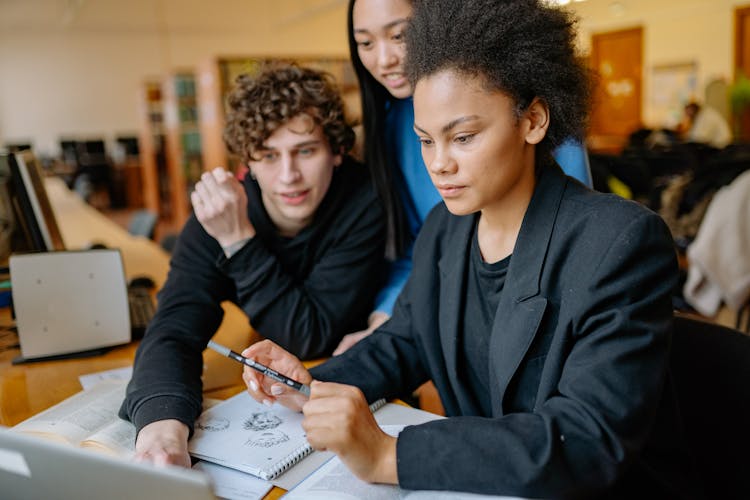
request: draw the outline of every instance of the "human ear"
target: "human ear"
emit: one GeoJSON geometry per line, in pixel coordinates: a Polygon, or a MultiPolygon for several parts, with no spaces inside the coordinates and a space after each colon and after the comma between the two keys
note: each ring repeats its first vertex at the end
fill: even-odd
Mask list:
{"type": "Polygon", "coordinates": [[[540,143],[546,135],[550,119],[549,108],[545,101],[535,97],[532,102],[524,112],[524,117],[527,127],[525,137],[526,143],[535,145],[540,143]]]}
{"type": "Polygon", "coordinates": [[[335,168],[341,165],[343,161],[343,156],[342,154],[338,154],[333,157],[333,164],[334,168],[335,168]]]}

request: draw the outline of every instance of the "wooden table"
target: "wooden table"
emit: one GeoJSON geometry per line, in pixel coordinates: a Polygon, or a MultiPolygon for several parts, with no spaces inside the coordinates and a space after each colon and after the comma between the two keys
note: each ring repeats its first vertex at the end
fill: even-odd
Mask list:
{"type": "MultiPolygon", "coordinates": [[[[85,374],[123,367],[132,365],[137,343],[132,343],[109,350],[106,354],[85,358],[35,362],[13,366],[12,360],[21,353],[17,348],[0,352],[0,425],[12,426],[82,390],[78,377],[85,374]]],[[[146,238],[133,236],[92,207],[86,204],[58,178],[48,178],[46,188],[67,249],[81,249],[93,242],[99,242],[121,250],[127,278],[147,274],[160,287],[164,283],[169,265],[169,256],[154,242],[146,238]]],[[[205,351],[204,356],[204,396],[223,400],[245,389],[241,377],[241,365],[212,351],[205,351]]],[[[245,314],[232,303],[224,303],[225,317],[214,338],[219,342],[239,352],[259,337],[252,329],[245,314]]],[[[11,325],[10,310],[0,308],[0,325],[11,325]]],[[[275,487],[266,498],[279,498],[285,491],[275,487]]]]}

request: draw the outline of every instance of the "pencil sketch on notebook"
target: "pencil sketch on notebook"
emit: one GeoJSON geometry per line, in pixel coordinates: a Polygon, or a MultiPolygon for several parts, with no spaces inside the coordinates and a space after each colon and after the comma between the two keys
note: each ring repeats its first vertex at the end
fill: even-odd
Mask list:
{"type": "Polygon", "coordinates": [[[300,451],[308,447],[304,430],[301,425],[303,415],[278,405],[269,408],[253,400],[245,391],[244,392],[204,412],[199,419],[194,435],[190,442],[190,451],[195,457],[264,477],[268,471],[268,477],[279,468],[292,463],[305,455],[300,451]]]}
{"type": "Polygon", "coordinates": [[[246,445],[256,447],[269,448],[277,446],[288,441],[289,441],[289,436],[280,431],[267,431],[252,437],[246,442],[246,445]]]}
{"type": "Polygon", "coordinates": [[[254,413],[244,422],[244,430],[261,431],[276,428],[283,424],[283,420],[278,416],[270,412],[262,412],[258,413],[254,413]]]}
{"type": "Polygon", "coordinates": [[[230,424],[229,420],[227,418],[219,417],[209,417],[205,418],[201,418],[196,424],[199,429],[203,431],[213,432],[222,431],[228,429],[230,424]]]}

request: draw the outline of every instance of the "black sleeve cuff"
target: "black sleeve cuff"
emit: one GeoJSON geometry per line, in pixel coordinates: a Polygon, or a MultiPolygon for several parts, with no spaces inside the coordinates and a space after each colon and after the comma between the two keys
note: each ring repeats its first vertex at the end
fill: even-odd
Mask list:
{"type": "Polygon", "coordinates": [[[194,423],[200,412],[200,407],[197,412],[191,403],[183,398],[175,396],[157,396],[148,399],[140,404],[133,414],[131,421],[135,425],[137,433],[147,425],[156,421],[170,419],[175,419],[187,425],[189,429],[189,435],[192,436],[194,429],[194,423]]]}

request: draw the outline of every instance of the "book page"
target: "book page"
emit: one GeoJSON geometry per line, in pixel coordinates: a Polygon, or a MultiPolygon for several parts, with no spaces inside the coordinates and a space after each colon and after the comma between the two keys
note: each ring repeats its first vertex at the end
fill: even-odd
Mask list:
{"type": "MultiPolygon", "coordinates": [[[[122,382],[104,382],[89,390],[80,392],[56,405],[12,427],[16,431],[37,434],[48,438],[65,441],[72,444],[79,445],[85,440],[90,440],[99,432],[112,425],[110,437],[104,446],[123,441],[122,434],[127,426],[134,428],[131,424],[122,420],[117,415],[125,394],[126,384],[122,382]],[[114,438],[115,434],[120,437],[114,438]]],[[[134,448],[134,439],[129,446],[130,451],[134,448]]],[[[113,451],[121,451],[119,445],[113,451]]]]}
{"type": "Polygon", "coordinates": [[[400,490],[397,486],[367,483],[354,476],[338,458],[334,457],[285,496],[284,500],[357,500],[361,499],[396,500],[401,499],[400,490]]]}
{"type": "Polygon", "coordinates": [[[101,382],[110,380],[119,381],[129,381],[132,376],[133,367],[131,366],[121,368],[102,371],[86,374],[79,376],[79,381],[84,390],[90,389],[101,382]]]}
{"type": "Polygon", "coordinates": [[[195,457],[227,467],[249,473],[267,480],[286,469],[311,450],[307,442],[301,425],[303,415],[277,404],[272,407],[265,406],[252,399],[245,391],[203,412],[196,423],[194,435],[189,443],[189,451],[195,457]]]}
{"type": "Polygon", "coordinates": [[[131,456],[134,452],[134,447],[136,436],[136,430],[134,425],[127,421],[118,418],[81,442],[80,447],[97,449],[103,451],[122,456],[131,456]]]}

